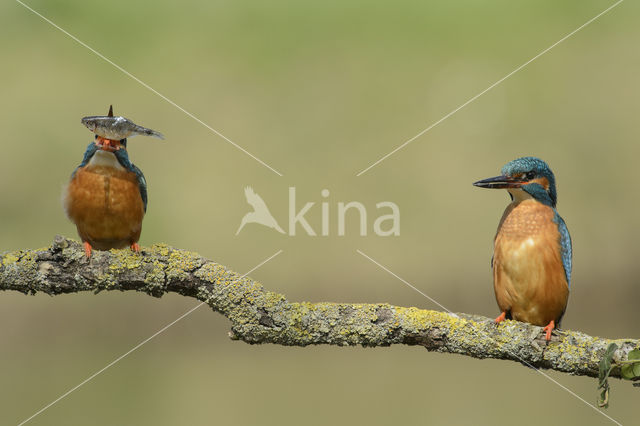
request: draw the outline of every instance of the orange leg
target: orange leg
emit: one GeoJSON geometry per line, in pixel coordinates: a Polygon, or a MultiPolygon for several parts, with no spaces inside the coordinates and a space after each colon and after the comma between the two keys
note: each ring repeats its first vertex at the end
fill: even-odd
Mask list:
{"type": "Polygon", "coordinates": [[[85,241],[84,244],[83,242],[86,257],[89,258],[91,257],[92,249],[90,243],[85,241]]]}
{"type": "Polygon", "coordinates": [[[547,340],[548,342],[551,338],[552,332],[555,328],[555,322],[552,320],[547,326],[543,328],[543,330],[545,333],[546,342],[547,340]]]}
{"type": "Polygon", "coordinates": [[[506,319],[506,312],[503,311],[498,317],[494,320],[496,324],[498,324],[506,319]]]}
{"type": "Polygon", "coordinates": [[[131,250],[137,253],[140,252],[140,246],[135,242],[131,244],[131,250]]]}

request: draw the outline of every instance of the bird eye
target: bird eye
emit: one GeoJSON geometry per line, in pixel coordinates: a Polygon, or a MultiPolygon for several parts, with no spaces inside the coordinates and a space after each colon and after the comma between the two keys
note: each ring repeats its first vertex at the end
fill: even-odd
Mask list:
{"type": "Polygon", "coordinates": [[[535,177],[535,173],[534,171],[530,171],[525,174],[526,179],[529,180],[533,179],[535,177]]]}

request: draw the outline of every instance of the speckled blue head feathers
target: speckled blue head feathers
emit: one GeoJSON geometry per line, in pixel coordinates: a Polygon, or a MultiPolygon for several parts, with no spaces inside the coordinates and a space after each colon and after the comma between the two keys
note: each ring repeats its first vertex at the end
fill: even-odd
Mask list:
{"type": "Polygon", "coordinates": [[[520,178],[526,181],[519,187],[533,196],[537,200],[555,207],[557,202],[557,196],[555,180],[555,176],[549,167],[546,162],[536,157],[523,157],[512,161],[503,166],[501,172],[503,176],[520,178]]]}
{"type": "Polygon", "coordinates": [[[552,171],[546,163],[540,159],[535,157],[522,157],[507,163],[501,170],[501,176],[485,179],[474,183],[475,186],[487,188],[502,189],[509,189],[512,199],[517,190],[521,190],[527,193],[536,200],[552,207],[556,207],[557,197],[555,182],[555,178],[552,171]]]}

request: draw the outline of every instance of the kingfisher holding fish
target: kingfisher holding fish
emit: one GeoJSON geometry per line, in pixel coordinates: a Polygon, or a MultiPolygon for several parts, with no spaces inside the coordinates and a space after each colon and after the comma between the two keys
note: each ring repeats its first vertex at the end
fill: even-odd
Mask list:
{"type": "Polygon", "coordinates": [[[502,169],[500,176],[479,181],[472,184],[479,187],[508,190],[512,201],[504,212],[494,240],[494,252],[492,263],[495,294],[501,313],[494,322],[499,323],[506,319],[513,319],[544,327],[545,337],[549,342],[553,329],[559,326],[567,305],[571,280],[572,264],[572,243],[567,226],[556,210],[557,196],[554,174],[545,162],[536,157],[523,157],[507,163],[502,169]]]}
{"type": "Polygon", "coordinates": [[[130,162],[127,151],[127,138],[136,135],[148,135],[163,139],[162,133],[142,127],[123,117],[113,116],[113,110],[111,106],[108,115],[84,117],[80,122],[95,133],[95,140],[88,145],[82,161],[72,174],[69,183],[63,193],[63,207],[69,219],[75,223],[79,235],[83,242],[86,256],[90,258],[92,249],[105,250],[129,247],[137,253],[140,249],[138,243],[147,206],[147,183],[141,170],[130,162]]]}

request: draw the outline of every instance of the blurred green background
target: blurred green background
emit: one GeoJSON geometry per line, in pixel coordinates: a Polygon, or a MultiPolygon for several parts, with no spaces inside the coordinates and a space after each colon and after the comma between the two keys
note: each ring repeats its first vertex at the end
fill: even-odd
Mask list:
{"type": "MultiPolygon", "coordinates": [[[[153,2],[115,0],[102,2],[32,0],[28,4],[285,175],[276,175],[14,1],[0,4],[1,52],[0,251],[48,246],[56,234],[78,237],[61,209],[60,193],[92,135],[78,122],[83,115],[105,114],[110,103],[116,112],[166,134],[165,142],[139,137],[129,141],[130,158],[144,171],[149,183],[149,206],[140,243],[144,246],[159,242],[196,251],[243,274],[280,249],[285,252],[250,275],[294,301],[379,302],[433,309],[438,307],[355,252],[363,251],[453,311],[497,316],[489,266],[494,232],[508,198],[505,192],[476,189],[470,182],[496,175],[503,163],[523,155],[538,155],[551,165],[559,184],[559,209],[572,233],[575,253],[572,291],[563,327],[608,337],[639,337],[637,316],[640,228],[638,182],[639,6],[629,0],[611,11],[361,177],[355,174],[614,3],[607,1],[458,1],[215,1],[153,2]],[[330,189],[331,236],[286,236],[253,223],[234,236],[243,215],[249,211],[242,190],[253,185],[286,230],[289,186],[296,186],[298,203],[316,202],[306,218],[319,233],[321,189],[330,189]],[[382,238],[371,233],[377,201],[397,202],[401,211],[401,236],[382,238]],[[360,201],[368,208],[370,236],[360,238],[355,214],[348,219],[346,237],[337,237],[336,206],[339,201],[360,201]]],[[[429,353],[417,347],[361,348],[251,346],[227,339],[227,319],[202,307],[31,421],[33,425],[191,424],[503,424],[606,424],[610,421],[534,371],[514,363],[429,353]]],[[[2,293],[0,297],[0,424],[20,422],[195,305],[197,301],[174,295],[158,299],[137,293],[81,294],[52,297],[2,293]]],[[[624,424],[637,420],[638,389],[614,380],[608,414],[624,424]]],[[[592,404],[596,399],[596,380],[548,373],[592,404]]]]}

